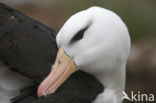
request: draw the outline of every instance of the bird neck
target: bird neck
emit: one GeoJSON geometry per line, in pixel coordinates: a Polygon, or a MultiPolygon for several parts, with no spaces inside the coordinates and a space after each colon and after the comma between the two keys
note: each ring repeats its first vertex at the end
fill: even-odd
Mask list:
{"type": "MultiPolygon", "coordinates": [[[[100,75],[95,75],[95,76],[103,85],[105,89],[103,93],[99,94],[99,97],[98,95],[97,100],[103,100],[103,102],[101,103],[109,103],[109,102],[105,102],[106,101],[110,101],[110,102],[111,103],[120,103],[122,102],[121,99],[123,95],[122,94],[125,88],[125,66],[122,66],[122,67],[118,69],[119,68],[117,68],[111,72],[104,73],[100,75]]],[[[94,103],[96,103],[95,101],[94,103]]],[[[97,103],[99,103],[98,101],[97,103]]]]}
{"type": "Polygon", "coordinates": [[[97,97],[92,103],[122,103],[122,100],[116,96],[116,95],[113,90],[107,89],[105,89],[103,93],[100,93],[97,97]]]}

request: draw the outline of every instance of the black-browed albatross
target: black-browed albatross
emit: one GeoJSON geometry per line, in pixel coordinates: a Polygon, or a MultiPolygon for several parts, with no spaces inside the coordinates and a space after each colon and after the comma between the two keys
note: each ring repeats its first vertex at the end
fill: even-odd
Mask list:
{"type": "Polygon", "coordinates": [[[75,14],[69,18],[58,33],[56,39],[57,44],[59,48],[55,63],[50,74],[48,76],[40,85],[38,89],[38,96],[47,95],[51,93],[54,93],[57,89],[71,74],[77,70],[82,70],[93,75],[102,83],[105,88],[105,90],[101,93],[98,96],[92,103],[121,103],[123,94],[125,87],[125,72],[126,64],[130,49],[130,39],[128,31],[126,26],[119,16],[113,12],[109,10],[103,8],[97,7],[92,7],[88,9],[75,14]]]}
{"type": "Polygon", "coordinates": [[[0,61],[6,64],[10,68],[2,66],[0,68],[0,103],[11,103],[9,102],[17,103],[56,103],[67,103],[71,102],[78,103],[91,103],[96,97],[99,93],[103,91],[103,87],[100,82],[97,81],[93,76],[83,72],[79,71],[74,74],[53,94],[46,97],[42,97],[38,98],[36,90],[39,84],[47,75],[50,71],[56,55],[57,49],[55,38],[56,32],[52,29],[24,15],[18,11],[11,8],[4,4],[0,4],[0,61]],[[32,84],[33,86],[28,87],[32,84]],[[13,99],[10,101],[11,98],[15,98],[13,99]],[[24,86],[25,88],[21,90],[24,86]]]}

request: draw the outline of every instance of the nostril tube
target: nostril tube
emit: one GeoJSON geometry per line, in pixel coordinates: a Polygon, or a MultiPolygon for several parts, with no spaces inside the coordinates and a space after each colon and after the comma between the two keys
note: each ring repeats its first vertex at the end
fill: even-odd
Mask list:
{"type": "Polygon", "coordinates": [[[59,58],[58,63],[61,64],[62,59],[60,59],[59,58]]]}

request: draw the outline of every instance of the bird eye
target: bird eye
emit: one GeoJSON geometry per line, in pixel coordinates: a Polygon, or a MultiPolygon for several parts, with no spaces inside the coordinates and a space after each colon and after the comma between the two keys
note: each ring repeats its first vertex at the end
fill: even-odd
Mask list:
{"type": "Polygon", "coordinates": [[[70,43],[71,43],[75,42],[83,38],[84,34],[84,33],[88,28],[88,26],[82,29],[78,32],[76,34],[71,40],[70,43]]]}

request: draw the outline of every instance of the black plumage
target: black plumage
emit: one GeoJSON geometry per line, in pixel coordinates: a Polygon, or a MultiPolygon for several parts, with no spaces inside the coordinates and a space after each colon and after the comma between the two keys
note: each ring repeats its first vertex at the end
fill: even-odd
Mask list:
{"type": "MultiPolygon", "coordinates": [[[[91,103],[96,97],[99,93],[103,92],[103,85],[93,76],[89,74],[82,71],[77,71],[69,77],[57,91],[53,94],[49,95],[45,97],[37,98],[35,88],[32,93],[31,91],[29,94],[29,96],[23,98],[23,95],[21,95],[20,96],[13,99],[12,102],[15,103],[91,103]]],[[[31,89],[26,89],[24,90],[26,91],[22,91],[22,92],[26,93],[24,92],[29,92],[27,91],[31,89]]],[[[24,93],[24,97],[25,95],[24,93]]]]}
{"type": "Polygon", "coordinates": [[[11,100],[13,103],[91,103],[92,99],[93,101],[97,95],[103,91],[103,87],[101,83],[96,79],[92,76],[88,74],[81,71],[79,71],[71,75],[69,79],[53,94],[49,95],[45,97],[38,98],[36,93],[37,87],[42,80],[47,76],[51,69],[51,66],[54,62],[57,50],[56,42],[55,40],[56,32],[52,29],[33,19],[28,17],[16,10],[11,8],[4,4],[0,4],[0,60],[10,66],[10,68],[16,72],[18,72],[27,77],[31,79],[34,83],[34,85],[29,87],[26,87],[21,90],[21,95],[20,95],[16,97],[11,100]]]}
{"type": "Polygon", "coordinates": [[[57,48],[56,44],[55,37],[56,32],[48,27],[28,17],[27,17],[21,13],[3,4],[0,4],[0,52],[0,56],[1,60],[7,63],[13,69],[31,78],[36,83],[40,83],[43,79],[43,77],[47,76],[51,68],[51,64],[53,63],[55,59],[55,55],[57,52],[57,48]]]}

